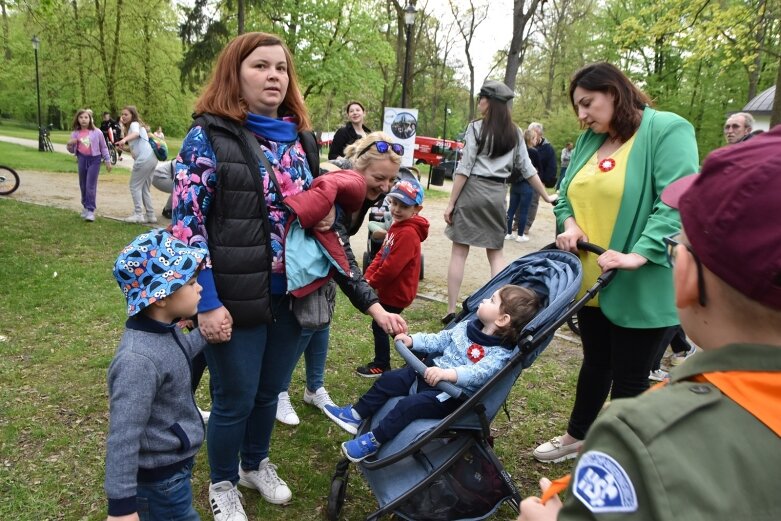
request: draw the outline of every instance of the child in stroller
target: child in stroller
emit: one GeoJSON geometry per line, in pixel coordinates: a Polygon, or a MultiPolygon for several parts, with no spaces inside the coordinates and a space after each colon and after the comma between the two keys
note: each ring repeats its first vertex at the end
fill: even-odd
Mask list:
{"type": "Polygon", "coordinates": [[[528,288],[509,284],[502,287],[480,303],[474,320],[461,322],[454,327],[435,334],[398,335],[395,339],[418,351],[429,355],[426,372],[419,380],[414,369],[409,366],[384,373],[365,395],[355,404],[342,407],[327,404],[323,412],[348,433],[356,434],[362,418],[371,416],[384,406],[388,399],[398,396],[404,396],[373,430],[342,444],[343,453],[351,461],[358,462],[377,452],[380,446],[393,438],[411,422],[420,418],[442,419],[457,409],[460,403],[434,387],[440,381],[452,382],[468,394],[472,394],[508,361],[515,347],[518,336],[525,326],[536,314],[540,306],[540,300],[535,292],[528,288]],[[418,379],[417,393],[408,396],[410,387],[418,379]]]}

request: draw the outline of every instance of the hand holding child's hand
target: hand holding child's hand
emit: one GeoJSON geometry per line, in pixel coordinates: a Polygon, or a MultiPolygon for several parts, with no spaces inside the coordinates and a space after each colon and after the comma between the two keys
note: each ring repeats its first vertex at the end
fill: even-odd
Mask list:
{"type": "Polygon", "coordinates": [[[232,317],[226,308],[223,306],[212,310],[198,314],[199,329],[204,337],[211,344],[227,342],[231,338],[232,328],[232,317]]]}
{"type": "Polygon", "coordinates": [[[424,374],[424,379],[429,386],[434,386],[441,381],[445,381],[455,383],[457,380],[457,375],[454,369],[445,369],[437,367],[428,367],[424,374]]]}
{"type": "Polygon", "coordinates": [[[411,348],[413,343],[413,342],[410,336],[404,333],[403,333],[396,335],[394,339],[396,341],[401,341],[406,347],[411,348]]]}

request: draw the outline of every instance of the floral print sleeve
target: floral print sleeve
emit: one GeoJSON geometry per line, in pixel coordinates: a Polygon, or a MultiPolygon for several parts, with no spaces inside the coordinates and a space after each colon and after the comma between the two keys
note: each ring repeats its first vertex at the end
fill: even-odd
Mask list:
{"type": "MultiPolygon", "coordinates": [[[[172,232],[174,236],[188,244],[208,249],[208,238],[206,230],[206,220],[216,185],[216,157],[204,130],[200,126],[196,126],[187,134],[175,163],[175,178],[172,203],[172,232]]],[[[206,267],[211,267],[211,258],[207,256],[206,267]]]]}

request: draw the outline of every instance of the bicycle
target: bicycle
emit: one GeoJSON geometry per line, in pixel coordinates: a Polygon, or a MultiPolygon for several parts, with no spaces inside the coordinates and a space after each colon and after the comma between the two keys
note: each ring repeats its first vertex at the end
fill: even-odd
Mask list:
{"type": "Polygon", "coordinates": [[[50,135],[48,127],[41,127],[39,130],[39,140],[43,145],[44,151],[49,152],[54,152],[53,144],[50,139],[50,135]]]}
{"type": "Polygon", "coordinates": [[[0,165],[0,195],[9,195],[18,189],[20,182],[19,176],[15,170],[6,166],[0,165]]]}
{"type": "Polygon", "coordinates": [[[112,165],[116,165],[117,161],[117,152],[116,148],[114,144],[108,140],[107,139],[106,144],[109,152],[111,163],[112,165]]]}

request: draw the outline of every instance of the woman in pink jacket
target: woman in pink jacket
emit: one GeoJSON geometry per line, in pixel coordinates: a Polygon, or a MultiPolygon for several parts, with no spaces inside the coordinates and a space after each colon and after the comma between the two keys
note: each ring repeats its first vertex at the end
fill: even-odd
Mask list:
{"type": "Polygon", "coordinates": [[[87,223],[95,220],[94,212],[96,208],[96,191],[101,158],[105,161],[107,171],[111,172],[111,162],[105,139],[101,130],[95,127],[91,112],[85,109],[80,109],[76,114],[73,124],[71,138],[67,145],[68,151],[76,155],[78,162],[79,184],[80,185],[82,210],[81,216],[87,223]]]}

